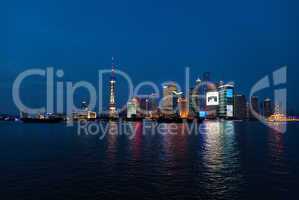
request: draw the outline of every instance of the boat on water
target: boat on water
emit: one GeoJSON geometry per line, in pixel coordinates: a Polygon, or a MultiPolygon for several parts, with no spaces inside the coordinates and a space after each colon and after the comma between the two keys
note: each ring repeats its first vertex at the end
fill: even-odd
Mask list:
{"type": "Polygon", "coordinates": [[[1,114],[3,115],[0,115],[0,121],[15,121],[16,119],[16,117],[5,114],[1,114]]]}
{"type": "Polygon", "coordinates": [[[275,111],[272,115],[267,118],[267,121],[270,122],[299,122],[299,118],[297,117],[292,116],[288,116],[281,111],[281,107],[278,103],[275,107],[275,111]]]}
{"type": "Polygon", "coordinates": [[[299,122],[299,119],[296,117],[290,117],[283,114],[277,113],[274,114],[267,118],[267,121],[270,122],[299,122]]]}

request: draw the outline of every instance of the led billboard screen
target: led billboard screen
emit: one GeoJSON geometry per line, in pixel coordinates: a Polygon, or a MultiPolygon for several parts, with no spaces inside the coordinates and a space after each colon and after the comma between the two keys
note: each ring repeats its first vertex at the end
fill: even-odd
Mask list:
{"type": "Polygon", "coordinates": [[[201,118],[205,118],[207,114],[205,111],[200,111],[199,114],[200,119],[201,118]]]}
{"type": "Polygon", "coordinates": [[[233,105],[227,105],[227,117],[233,117],[233,105]]]}
{"type": "Polygon", "coordinates": [[[217,92],[207,92],[206,97],[206,105],[208,106],[219,105],[219,93],[217,92]]]}
{"type": "Polygon", "coordinates": [[[233,96],[233,89],[227,89],[226,91],[226,95],[228,98],[232,98],[233,96]]]}

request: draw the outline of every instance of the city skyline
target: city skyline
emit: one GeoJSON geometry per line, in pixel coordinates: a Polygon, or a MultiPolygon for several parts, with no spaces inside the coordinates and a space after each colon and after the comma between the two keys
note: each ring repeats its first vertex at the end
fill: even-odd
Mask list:
{"type": "MultiPolygon", "coordinates": [[[[114,57],[112,57],[111,72],[110,77],[107,83],[110,83],[108,88],[104,81],[99,87],[102,87],[103,91],[102,91],[104,102],[107,102],[109,99],[108,103],[104,103],[104,107],[100,109],[109,110],[114,110],[118,107],[121,107],[128,103],[129,99],[127,101],[120,103],[114,100],[118,98],[123,101],[122,94],[124,93],[120,92],[116,93],[117,89],[116,90],[117,85],[120,86],[116,81],[115,66],[114,62],[114,57]],[[108,90],[109,92],[105,91],[108,90]]],[[[165,81],[156,87],[161,87],[161,91],[160,89],[158,94],[157,92],[158,97],[163,98],[163,87],[165,91],[165,84],[173,84],[179,86],[180,89],[175,88],[174,91],[178,92],[184,95],[189,92],[192,97],[192,89],[201,82],[200,77],[207,83],[211,85],[212,89],[205,89],[204,94],[208,91],[213,91],[213,87],[218,87],[217,85],[225,83],[221,80],[215,80],[211,78],[211,72],[203,72],[201,76],[196,76],[197,78],[195,82],[190,82],[190,88],[181,88],[180,84],[174,80],[170,81],[165,81]]],[[[239,85],[232,81],[228,81],[227,83],[233,82],[235,93],[234,95],[245,95],[246,102],[250,100],[250,96],[245,94],[238,90],[239,85]]],[[[77,103],[80,102],[85,101],[90,97],[84,95],[74,99],[77,103]]],[[[145,89],[145,94],[141,89],[141,96],[153,94],[153,91],[145,89]]],[[[262,91],[261,100],[269,98],[272,99],[272,95],[268,95],[262,91]]],[[[294,113],[294,107],[288,107],[288,112],[294,113]]],[[[255,108],[261,109],[262,103],[257,105],[253,103],[255,108]]],[[[200,101],[200,104],[206,100],[204,95],[204,99],[200,101]]],[[[64,71],[62,71],[63,75],[62,78],[64,78],[64,71]]],[[[255,94],[251,97],[256,97],[257,95],[255,94]]],[[[58,69],[57,73],[62,70],[58,69]]],[[[42,97],[37,96],[38,99],[42,97]]],[[[55,87],[53,90],[56,92],[55,87]]],[[[189,71],[191,69],[188,67],[189,71]]]]}
{"type": "MultiPolygon", "coordinates": [[[[141,118],[148,116],[149,106],[150,108],[156,107],[149,104],[157,104],[156,111],[150,110],[158,115],[158,117],[162,114],[166,118],[176,115],[183,119],[205,118],[210,119],[222,118],[227,119],[248,119],[255,120],[259,118],[255,115],[259,115],[268,118],[274,113],[274,107],[287,106],[282,104],[286,102],[277,101],[273,102],[267,97],[260,103],[257,96],[251,96],[247,102],[246,96],[236,91],[234,82],[223,83],[223,81],[215,82],[211,81],[211,72],[204,72],[202,76],[202,82],[198,77],[194,85],[189,83],[186,91],[174,81],[170,82],[164,82],[162,86],[162,96],[160,96],[160,92],[144,95],[141,90],[142,95],[138,94],[130,97],[120,111],[117,107],[117,83],[116,74],[124,76],[127,80],[127,75],[115,68],[114,57],[112,57],[111,69],[107,71],[110,73],[109,84],[109,101],[107,112],[104,108],[100,108],[104,113],[108,112],[109,118],[118,118],[123,111],[123,109],[127,110],[127,119],[133,116],[141,118]],[[153,96],[156,102],[149,101],[153,96]],[[242,112],[246,111],[246,113],[240,113],[239,109],[242,112]],[[238,97],[242,97],[241,102],[238,97]],[[141,110],[142,116],[139,116],[141,110]],[[268,102],[266,106],[265,102],[268,102]]],[[[74,98],[74,94],[80,87],[88,89],[90,98],[98,96],[91,91],[96,89],[89,90],[92,85],[88,82],[83,82],[75,83],[67,82],[67,100],[70,101],[69,92],[71,91],[71,107],[67,106],[66,110],[66,116],[72,115],[74,119],[78,119],[93,116],[92,119],[97,118],[96,112],[92,112],[97,103],[95,99],[90,99],[95,103],[90,111],[87,102],[83,101],[81,107],[84,109],[77,113],[73,111],[78,108],[73,104],[74,98]]],[[[63,92],[64,88],[64,82],[57,82],[57,91],[59,84],[60,91],[54,92],[55,88],[50,88],[53,98],[55,93],[58,102],[57,109],[62,108],[59,112],[54,108],[53,99],[48,99],[49,92],[47,87],[47,113],[65,114],[63,110],[63,103],[69,104],[70,102],[63,102],[64,96],[63,92]],[[48,110],[48,100],[52,102],[50,106],[52,110],[48,110]]],[[[277,82],[283,80],[286,75],[286,67],[273,72],[273,80],[277,82]]],[[[53,68],[48,68],[43,76],[47,76],[47,86],[55,84],[53,75],[55,71],[53,68]]],[[[24,72],[28,77],[23,77],[22,80],[29,77],[33,75],[40,75],[40,70],[36,69],[32,69],[24,72]]],[[[157,87],[151,82],[145,82],[135,88],[131,88],[134,90],[138,88],[140,93],[141,85],[146,86],[157,87]]],[[[281,107],[277,114],[281,114],[288,115],[287,111],[285,107],[281,107]]],[[[14,95],[14,100],[20,111],[27,116],[26,111],[20,107],[20,103],[16,102],[14,95]]],[[[65,73],[61,70],[56,70],[56,76],[62,78],[65,73]]],[[[14,83],[19,82],[18,79],[24,75],[20,74],[14,83]]],[[[191,69],[187,68],[186,75],[189,75],[191,69]]],[[[34,113],[43,116],[39,111],[34,113]]],[[[18,92],[15,95],[19,93],[21,88],[17,88],[18,92]]],[[[34,110],[29,112],[33,115],[34,110]]],[[[107,84],[102,82],[102,86],[107,84]]],[[[149,115],[153,117],[153,112],[149,115]]]]}

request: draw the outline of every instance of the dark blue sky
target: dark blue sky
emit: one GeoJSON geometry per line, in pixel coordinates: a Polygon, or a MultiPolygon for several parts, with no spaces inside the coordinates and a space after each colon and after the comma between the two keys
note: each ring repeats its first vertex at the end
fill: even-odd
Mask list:
{"type": "MultiPolygon", "coordinates": [[[[58,0],[38,1],[28,0],[26,1],[9,1],[0,3],[0,63],[1,73],[0,78],[1,112],[8,112],[15,111],[11,98],[11,84],[16,75],[26,68],[54,66],[65,70],[66,80],[86,80],[95,81],[97,70],[110,65],[112,55],[117,59],[121,69],[130,74],[136,83],[145,80],[150,80],[158,83],[168,80],[184,81],[183,74],[185,65],[191,65],[191,73],[193,80],[205,71],[211,71],[213,80],[232,80],[236,82],[238,91],[247,95],[252,85],[263,76],[284,65],[288,65],[288,98],[290,107],[295,108],[299,97],[298,90],[296,86],[299,69],[299,43],[298,38],[299,2],[295,0],[253,0],[247,1],[233,0],[205,1],[197,0],[187,1],[171,0],[133,1],[121,0],[98,1],[58,0]]],[[[39,93],[36,88],[27,91],[27,95],[39,93]]]]}

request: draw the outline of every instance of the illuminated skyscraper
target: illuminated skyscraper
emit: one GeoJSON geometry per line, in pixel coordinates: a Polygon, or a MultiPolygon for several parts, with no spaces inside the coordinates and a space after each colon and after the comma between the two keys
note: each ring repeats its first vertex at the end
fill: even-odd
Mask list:
{"type": "Polygon", "coordinates": [[[207,82],[206,88],[205,101],[205,111],[207,116],[205,117],[212,119],[213,119],[217,118],[218,114],[219,102],[219,94],[218,89],[216,84],[211,82],[207,82]]]}
{"type": "Polygon", "coordinates": [[[172,114],[174,114],[176,110],[177,102],[177,94],[180,95],[177,92],[177,87],[175,83],[168,83],[163,86],[163,94],[162,109],[163,113],[167,115],[172,114]]]}
{"type": "Polygon", "coordinates": [[[187,98],[181,97],[178,99],[179,115],[180,117],[184,119],[188,118],[189,112],[188,107],[188,103],[186,99],[187,98]]]}
{"type": "Polygon", "coordinates": [[[133,98],[132,100],[127,103],[127,118],[132,118],[137,117],[137,112],[139,108],[139,103],[137,98],[133,98]]]}
{"type": "Polygon", "coordinates": [[[226,84],[220,84],[219,88],[218,86],[219,94],[219,105],[218,116],[221,118],[231,118],[235,115],[233,115],[234,111],[234,84],[230,83],[226,84]]]}
{"type": "Polygon", "coordinates": [[[109,80],[110,86],[110,90],[109,107],[109,116],[112,117],[117,117],[116,104],[115,96],[116,92],[115,91],[116,87],[115,70],[114,62],[114,58],[112,56],[112,67],[110,81],[109,80]]]}

